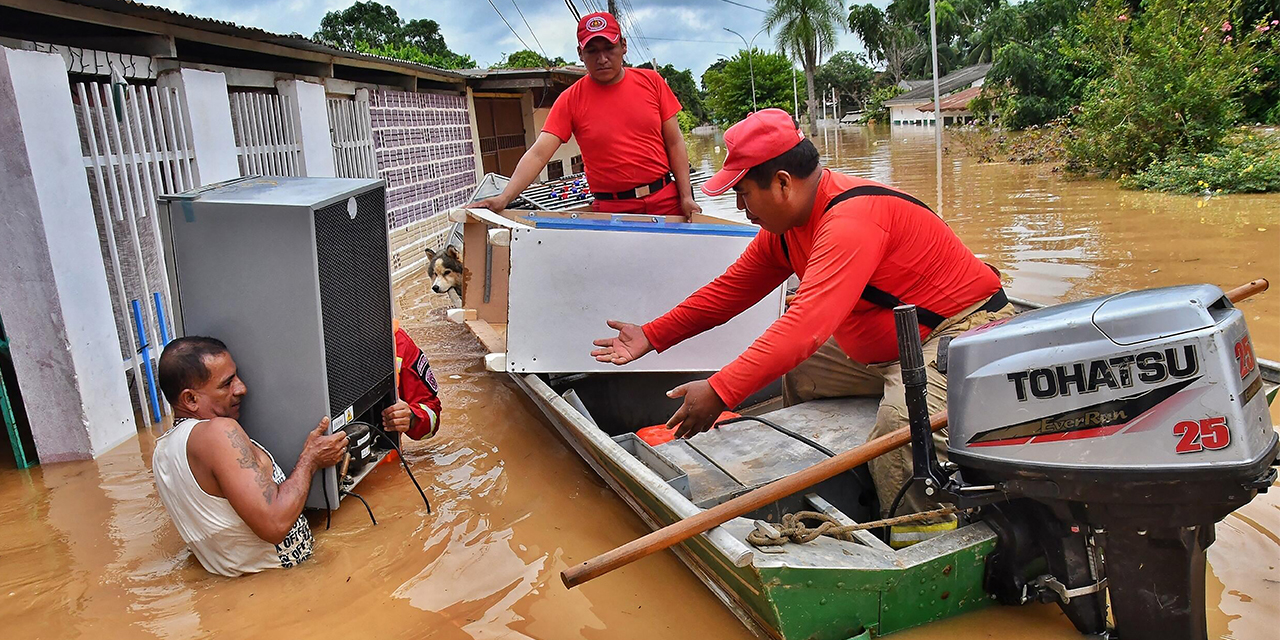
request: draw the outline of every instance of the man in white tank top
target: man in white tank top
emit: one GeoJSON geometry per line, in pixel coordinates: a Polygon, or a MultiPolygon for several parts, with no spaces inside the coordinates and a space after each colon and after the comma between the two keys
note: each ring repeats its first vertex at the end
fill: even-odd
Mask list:
{"type": "Polygon", "coordinates": [[[286,478],[270,453],[249,438],[238,422],[240,401],[248,390],[238,376],[235,363],[223,342],[207,337],[184,337],[167,344],[159,361],[159,384],[174,410],[174,426],[157,440],[153,456],[153,471],[160,498],[181,536],[207,571],[221,575],[235,576],[271,568],[291,567],[311,557],[313,541],[309,525],[301,515],[314,472],[339,463],[347,449],[346,433],[325,435],[330,422],[326,416],[309,435],[292,473],[286,478]]]}

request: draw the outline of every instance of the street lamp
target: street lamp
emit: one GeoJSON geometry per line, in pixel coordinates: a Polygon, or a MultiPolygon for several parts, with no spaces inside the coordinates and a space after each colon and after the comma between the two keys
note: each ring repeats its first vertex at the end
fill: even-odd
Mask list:
{"type": "Polygon", "coordinates": [[[763,26],[749,41],[741,34],[725,26],[724,30],[737,36],[743,41],[747,51],[752,92],[752,112],[757,111],[755,82],[754,81],[753,61],[752,57],[754,39],[766,30],[763,26]]]}

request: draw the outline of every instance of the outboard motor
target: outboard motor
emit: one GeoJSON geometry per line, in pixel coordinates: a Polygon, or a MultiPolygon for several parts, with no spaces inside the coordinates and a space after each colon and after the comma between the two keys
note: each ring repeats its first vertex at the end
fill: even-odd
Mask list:
{"type": "MultiPolygon", "coordinates": [[[[955,338],[947,349],[949,464],[916,456],[916,478],[960,506],[977,506],[998,537],[997,550],[988,558],[986,589],[1004,603],[1058,602],[1081,633],[1114,633],[1123,640],[1204,640],[1207,636],[1205,610],[1205,549],[1214,541],[1214,524],[1272,485],[1280,442],[1272,426],[1244,317],[1215,285],[1195,285],[1140,291],[1048,307],[982,326],[955,338]],[[1107,629],[1107,595],[1113,608],[1114,629],[1107,629]]],[[[920,447],[913,425],[913,446],[920,447]]]]}

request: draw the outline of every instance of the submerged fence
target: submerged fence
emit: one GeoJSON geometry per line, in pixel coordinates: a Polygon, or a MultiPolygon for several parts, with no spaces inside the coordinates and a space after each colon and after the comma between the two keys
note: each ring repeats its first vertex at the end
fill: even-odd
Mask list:
{"type": "Polygon", "coordinates": [[[82,155],[101,243],[125,370],[130,370],[139,408],[148,424],[159,421],[166,410],[154,385],[147,382],[152,359],[170,338],[171,299],[164,261],[157,205],[160,195],[183,192],[195,186],[195,160],[187,123],[188,117],[174,88],[89,82],[75,84],[71,89],[80,132],[82,155]]]}

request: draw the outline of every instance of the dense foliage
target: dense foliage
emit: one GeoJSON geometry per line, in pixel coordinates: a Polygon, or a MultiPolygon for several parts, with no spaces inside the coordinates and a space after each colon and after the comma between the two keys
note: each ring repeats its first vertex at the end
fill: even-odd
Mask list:
{"type": "Polygon", "coordinates": [[[449,49],[436,21],[428,19],[416,19],[405,22],[392,7],[372,1],[362,2],[357,1],[347,9],[329,12],[322,18],[319,29],[312,38],[318,42],[353,51],[385,56],[442,68],[475,68],[477,63],[468,56],[457,54],[449,49]]]}
{"type": "Polygon", "coordinates": [[[1120,184],[1127,187],[1187,194],[1206,193],[1235,193],[1280,192],[1280,141],[1274,138],[1253,134],[1246,134],[1237,139],[1230,139],[1221,147],[1210,153],[1190,154],[1178,154],[1151,164],[1134,175],[1121,176],[1120,184]]]}
{"type": "Polygon", "coordinates": [[[1088,82],[1076,121],[1081,133],[1067,149],[1078,166],[1107,175],[1131,174],[1176,153],[1211,153],[1243,113],[1240,95],[1254,83],[1260,58],[1256,40],[1269,39],[1270,33],[1231,23],[1233,3],[1196,0],[1148,0],[1142,3],[1142,12],[1135,15],[1125,0],[1100,0],[1081,16],[1079,43],[1068,53],[1099,73],[1088,82]]]}
{"type": "MultiPolygon", "coordinates": [[[[884,65],[886,73],[894,84],[905,79],[930,77],[932,73],[931,39],[929,13],[929,0],[894,0],[883,10],[872,4],[851,5],[847,19],[850,30],[860,38],[873,62],[884,65]]],[[[1002,31],[985,29],[986,19],[995,10],[1005,5],[1007,0],[938,0],[936,4],[939,70],[942,75],[966,65],[991,61],[995,46],[1004,38],[1002,31]]]]}
{"type": "Polygon", "coordinates": [[[702,76],[703,86],[706,92],[705,103],[711,121],[722,126],[730,125],[744,118],[752,109],[751,67],[754,67],[756,102],[759,109],[774,107],[791,112],[793,108],[792,67],[789,59],[783,54],[757,49],[750,53],[744,50],[722,64],[713,64],[702,76]],[[748,54],[751,58],[749,65],[748,54]]]}
{"type": "Polygon", "coordinates": [[[992,12],[982,30],[996,46],[993,56],[993,65],[986,78],[983,98],[975,106],[976,112],[998,116],[1003,127],[1018,130],[1045,123],[1065,115],[1081,102],[1084,86],[1097,72],[1069,53],[1079,40],[1081,34],[1076,19],[1095,0],[1031,0],[1019,5],[1003,5],[992,12]]]}

